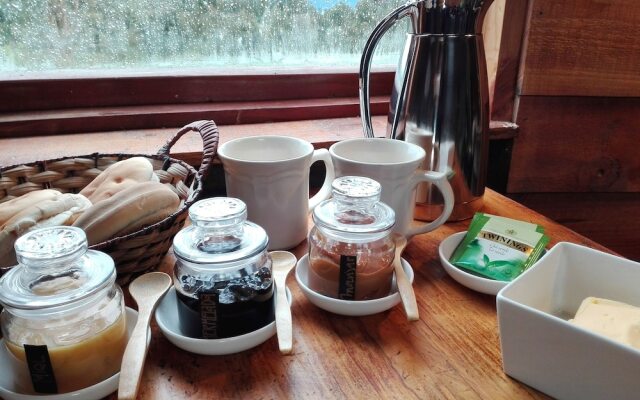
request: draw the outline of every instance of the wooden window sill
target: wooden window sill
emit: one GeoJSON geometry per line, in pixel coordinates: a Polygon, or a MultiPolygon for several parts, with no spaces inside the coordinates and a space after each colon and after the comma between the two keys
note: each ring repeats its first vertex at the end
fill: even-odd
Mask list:
{"type": "MultiPolygon", "coordinates": [[[[0,138],[0,167],[69,156],[90,154],[95,152],[104,153],[154,154],[174,135],[178,128],[167,128],[69,134],[11,138],[0,138]]],[[[328,147],[331,143],[348,138],[362,137],[360,117],[327,119],[236,125],[220,125],[220,142],[223,143],[239,137],[255,135],[288,135],[302,138],[312,143],[317,147],[328,147]]],[[[172,149],[172,156],[183,160],[193,165],[198,165],[201,159],[202,142],[196,132],[182,137],[172,149]]],[[[387,117],[377,116],[372,119],[376,132],[384,133],[387,117]]]]}
{"type": "MultiPolygon", "coordinates": [[[[68,134],[11,138],[0,138],[0,167],[63,157],[96,153],[155,154],[179,128],[166,128],[68,134]]],[[[340,118],[233,125],[220,125],[220,142],[223,143],[239,137],[255,135],[286,135],[299,137],[313,143],[316,148],[326,148],[336,141],[362,137],[361,121],[359,117],[340,118]]],[[[183,136],[172,149],[172,156],[197,166],[201,158],[202,142],[195,133],[183,136]]],[[[513,137],[518,129],[514,124],[502,122],[491,122],[491,139],[503,139],[513,137]]],[[[386,116],[373,116],[374,131],[379,135],[383,135],[386,128],[386,116]]]]}

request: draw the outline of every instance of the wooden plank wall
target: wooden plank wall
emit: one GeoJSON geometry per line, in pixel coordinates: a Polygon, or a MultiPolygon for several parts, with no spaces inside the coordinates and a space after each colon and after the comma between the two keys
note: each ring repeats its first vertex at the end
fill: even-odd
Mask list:
{"type": "Polygon", "coordinates": [[[515,138],[508,187],[508,192],[640,192],[640,158],[638,152],[640,121],[640,98],[576,97],[552,96],[521,96],[517,118],[520,129],[519,135],[515,138]]]}
{"type": "Polygon", "coordinates": [[[640,95],[640,37],[637,32],[640,21],[640,3],[636,0],[534,0],[532,4],[527,46],[522,73],[521,94],[525,96],[539,95],[544,96],[554,95],[561,96],[621,96],[634,97],[640,95]]]}
{"type": "Polygon", "coordinates": [[[640,163],[635,144],[640,122],[640,40],[636,30],[640,23],[640,0],[569,0],[560,2],[553,0],[530,0],[528,12],[528,27],[524,41],[519,74],[517,121],[521,131],[515,140],[508,187],[508,192],[640,192],[640,163]]]}
{"type": "Polygon", "coordinates": [[[510,115],[519,126],[519,132],[514,141],[507,191],[512,197],[628,257],[640,260],[640,249],[636,244],[640,227],[640,159],[637,155],[640,131],[640,37],[636,32],[640,22],[640,0],[509,0],[505,21],[524,20],[519,26],[524,35],[518,36],[518,23],[512,23],[510,37],[506,26],[502,40],[508,62],[499,65],[493,114],[510,115]],[[515,84],[514,102],[508,102],[509,93],[498,95],[501,84],[508,89],[513,82],[513,60],[515,53],[520,63],[515,84]],[[506,68],[506,72],[500,73],[500,67],[506,68]],[[505,44],[505,38],[513,42],[505,44]]]}

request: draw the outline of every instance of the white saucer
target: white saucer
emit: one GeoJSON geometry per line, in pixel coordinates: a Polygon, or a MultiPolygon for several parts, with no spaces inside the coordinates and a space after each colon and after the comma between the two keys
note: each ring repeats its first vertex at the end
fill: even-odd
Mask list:
{"type": "Polygon", "coordinates": [[[479,292],[492,295],[496,295],[502,288],[506,286],[509,282],[490,279],[474,275],[463,270],[450,263],[449,259],[458,245],[463,239],[467,232],[466,231],[453,234],[442,241],[439,246],[439,256],[442,265],[448,274],[456,281],[466,287],[479,292]]]}
{"type": "MultiPolygon", "coordinates": [[[[177,347],[192,353],[204,355],[224,355],[236,353],[250,349],[261,344],[273,336],[276,332],[275,321],[255,331],[246,334],[228,338],[216,339],[209,339],[193,338],[182,335],[179,331],[179,324],[176,292],[173,286],[164,297],[156,310],[155,315],[156,321],[161,331],[168,340],[177,347]]],[[[290,307],[292,303],[292,295],[287,287],[287,296],[290,307]]]]}
{"type": "MultiPolygon", "coordinates": [[[[320,308],[333,313],[348,316],[364,316],[379,313],[387,310],[400,303],[401,299],[396,287],[395,274],[392,283],[391,292],[388,296],[377,299],[353,301],[333,298],[320,294],[312,290],[307,286],[308,278],[308,255],[304,255],[297,263],[295,271],[295,277],[300,287],[307,298],[313,304],[320,308]]],[[[403,268],[411,283],[414,279],[414,272],[407,260],[401,259],[403,268]]]]}
{"type": "MultiPolygon", "coordinates": [[[[101,399],[118,390],[119,381],[119,372],[103,381],[92,386],[72,392],[62,394],[44,395],[31,395],[18,393],[14,391],[15,389],[13,381],[14,377],[12,369],[9,366],[9,357],[11,357],[4,343],[4,339],[0,339],[0,372],[0,398],[7,400],[96,400],[101,399]]],[[[128,307],[126,309],[126,323],[128,335],[130,335],[137,320],[138,312],[128,307]]],[[[147,338],[150,339],[150,333],[147,338]]]]}

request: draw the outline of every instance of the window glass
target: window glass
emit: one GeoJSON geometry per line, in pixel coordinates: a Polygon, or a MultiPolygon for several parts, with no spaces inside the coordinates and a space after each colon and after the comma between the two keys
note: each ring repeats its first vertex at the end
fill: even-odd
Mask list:
{"type": "MultiPolygon", "coordinates": [[[[357,68],[365,41],[377,23],[387,14],[407,0],[126,0],[0,0],[0,72],[13,72],[80,69],[144,69],[186,67],[207,68],[332,66],[357,68]]],[[[379,44],[373,65],[395,65],[401,52],[408,23],[403,21],[390,31],[379,44]]]]}

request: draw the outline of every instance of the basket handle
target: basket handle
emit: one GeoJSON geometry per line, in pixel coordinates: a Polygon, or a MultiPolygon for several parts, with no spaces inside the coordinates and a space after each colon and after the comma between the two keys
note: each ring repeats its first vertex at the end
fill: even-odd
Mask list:
{"type": "Polygon", "coordinates": [[[209,168],[216,154],[219,140],[219,132],[217,126],[213,120],[199,120],[186,125],[182,128],[158,151],[158,155],[164,156],[168,157],[173,146],[183,135],[191,131],[197,131],[201,136],[203,143],[203,152],[201,164],[195,178],[197,186],[192,198],[197,199],[202,185],[208,174],[209,168]]]}

